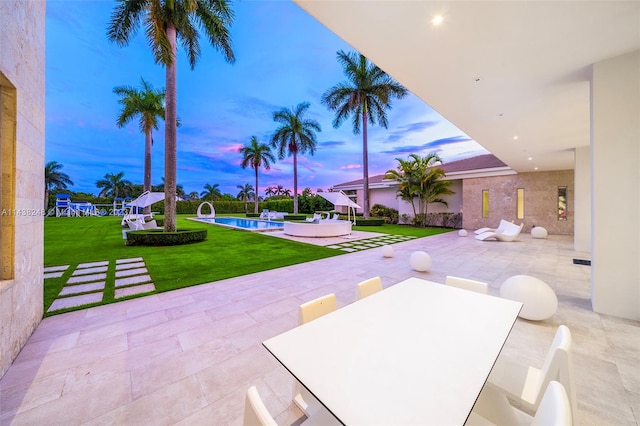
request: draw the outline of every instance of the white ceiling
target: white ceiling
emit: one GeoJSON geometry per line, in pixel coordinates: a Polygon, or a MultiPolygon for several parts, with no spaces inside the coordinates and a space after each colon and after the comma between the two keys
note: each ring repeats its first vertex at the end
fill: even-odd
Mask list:
{"type": "Polygon", "coordinates": [[[640,1],[391,1],[352,0],[346,1],[293,0],[301,7],[404,85],[412,92],[488,150],[517,171],[573,169],[573,148],[589,145],[589,94],[590,64],[640,49],[640,1]],[[431,18],[440,13],[445,18],[441,26],[433,26],[431,18]]]}

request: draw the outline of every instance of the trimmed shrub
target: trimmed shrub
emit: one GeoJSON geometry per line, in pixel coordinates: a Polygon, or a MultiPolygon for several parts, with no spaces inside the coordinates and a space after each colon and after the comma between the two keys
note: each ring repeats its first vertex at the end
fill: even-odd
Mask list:
{"type": "Polygon", "coordinates": [[[182,229],[175,232],[164,232],[160,229],[156,230],[149,230],[131,231],[127,233],[127,245],[150,246],[161,246],[180,245],[194,243],[206,240],[207,236],[207,229],[201,229],[192,230],[188,229],[182,229]]]}
{"type": "Polygon", "coordinates": [[[382,218],[368,218],[370,219],[357,218],[356,221],[356,226],[382,226],[385,222],[386,221],[382,218]]]}
{"type": "Polygon", "coordinates": [[[285,215],[283,219],[286,221],[286,220],[293,221],[303,221],[306,219],[306,215],[296,215],[290,214],[292,215],[285,215]]]}
{"type": "Polygon", "coordinates": [[[246,213],[246,217],[251,218],[260,217],[261,214],[259,213],[246,213]]]}
{"type": "Polygon", "coordinates": [[[399,214],[398,210],[391,208],[385,206],[380,204],[374,204],[370,211],[371,215],[375,217],[381,217],[385,219],[385,223],[394,224],[398,224],[399,214]]]}

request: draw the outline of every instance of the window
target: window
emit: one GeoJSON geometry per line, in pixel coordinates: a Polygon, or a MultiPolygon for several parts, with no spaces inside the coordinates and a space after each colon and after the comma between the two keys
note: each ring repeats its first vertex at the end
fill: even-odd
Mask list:
{"type": "Polygon", "coordinates": [[[9,280],[14,278],[15,217],[15,175],[16,125],[17,115],[16,92],[15,88],[4,75],[0,72],[0,280],[9,280]]]}
{"type": "Polygon", "coordinates": [[[517,195],[516,218],[519,219],[524,219],[524,188],[518,188],[517,191],[517,195]]]}
{"type": "Polygon", "coordinates": [[[482,217],[484,218],[488,218],[489,216],[489,190],[483,190],[482,193],[482,217]]]}
{"type": "Polygon", "coordinates": [[[558,188],[557,202],[558,208],[558,221],[568,221],[567,214],[567,186],[563,186],[558,188]]]}

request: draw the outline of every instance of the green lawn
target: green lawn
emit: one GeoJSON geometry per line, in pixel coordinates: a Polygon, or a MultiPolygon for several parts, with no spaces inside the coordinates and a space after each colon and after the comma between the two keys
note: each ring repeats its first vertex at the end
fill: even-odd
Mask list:
{"type": "MultiPolygon", "coordinates": [[[[181,246],[151,247],[124,246],[119,217],[46,218],[44,226],[44,266],[70,265],[61,278],[53,278],[45,280],[44,297],[44,307],[46,312],[77,265],[81,263],[107,261],[113,266],[116,259],[142,257],[156,287],[157,292],[161,292],[253,273],[343,254],[343,251],[268,236],[260,233],[244,232],[186,220],[186,216],[178,216],[178,228],[205,228],[208,232],[208,238],[205,242],[181,246]]],[[[386,225],[382,227],[353,227],[358,230],[400,235],[426,236],[449,231],[438,229],[420,229],[398,225],[386,225]]],[[[115,267],[109,266],[103,301],[94,305],[114,302],[114,287],[115,267]]],[[[60,313],[75,309],[56,311],[60,313]]]]}

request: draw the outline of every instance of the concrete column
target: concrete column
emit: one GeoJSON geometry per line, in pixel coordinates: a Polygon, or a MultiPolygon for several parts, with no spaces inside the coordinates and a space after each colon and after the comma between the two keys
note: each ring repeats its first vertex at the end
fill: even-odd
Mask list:
{"type": "Polygon", "coordinates": [[[575,149],[574,186],[574,250],[584,252],[591,252],[591,224],[592,220],[591,205],[591,165],[590,146],[583,146],[575,149]]]}
{"type": "Polygon", "coordinates": [[[631,53],[603,61],[594,64],[591,85],[591,132],[592,184],[592,302],[594,311],[640,321],[640,50],[631,53]]]}

